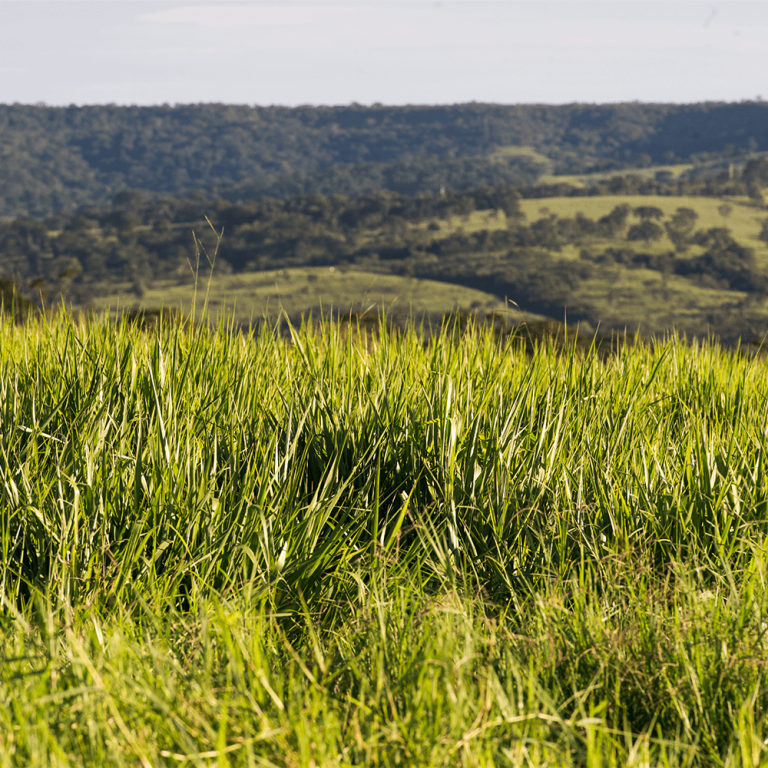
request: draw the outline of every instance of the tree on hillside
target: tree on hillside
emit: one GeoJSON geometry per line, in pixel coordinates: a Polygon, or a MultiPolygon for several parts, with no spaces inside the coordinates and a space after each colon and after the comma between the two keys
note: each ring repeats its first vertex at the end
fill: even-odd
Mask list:
{"type": "Polygon", "coordinates": [[[732,290],[764,295],[768,289],[768,279],[755,271],[755,258],[752,249],[742,246],[731,237],[729,231],[723,228],[715,228],[696,234],[697,243],[707,246],[707,252],[693,259],[678,260],[675,269],[676,273],[685,276],[690,275],[705,276],[717,284],[723,285],[732,290]]]}
{"type": "Polygon", "coordinates": [[[631,210],[630,206],[626,204],[622,204],[617,206],[608,214],[599,219],[598,224],[604,235],[610,237],[615,237],[619,235],[626,225],[627,219],[631,210]]]}
{"type": "Polygon", "coordinates": [[[685,207],[678,207],[670,219],[670,223],[675,229],[685,233],[690,233],[698,219],[698,215],[695,210],[685,207]]]}
{"type": "Polygon", "coordinates": [[[631,241],[637,241],[641,240],[647,242],[656,241],[660,240],[665,231],[658,225],[647,219],[638,224],[633,225],[629,230],[627,234],[627,239],[631,241]]]}
{"type": "Polygon", "coordinates": [[[718,211],[723,218],[727,218],[732,211],[732,207],[727,203],[724,203],[718,206],[718,211]]]}
{"type": "Polygon", "coordinates": [[[765,158],[749,161],[742,174],[742,180],[746,185],[749,196],[761,204],[763,203],[762,189],[768,186],[768,159],[765,158]]]}
{"type": "Polygon", "coordinates": [[[653,206],[637,206],[632,213],[643,221],[660,220],[663,216],[663,212],[660,208],[653,206]]]}
{"type": "Polygon", "coordinates": [[[678,252],[684,252],[688,246],[688,241],[699,215],[692,209],[685,207],[679,207],[669,220],[664,225],[668,236],[678,252]]]}
{"type": "Polygon", "coordinates": [[[709,249],[724,250],[730,248],[736,243],[729,228],[723,227],[715,227],[705,230],[699,230],[691,237],[691,242],[709,249]]]}
{"type": "Polygon", "coordinates": [[[762,188],[768,186],[768,159],[763,158],[749,161],[744,170],[742,176],[743,180],[748,183],[753,183],[762,188]]]}

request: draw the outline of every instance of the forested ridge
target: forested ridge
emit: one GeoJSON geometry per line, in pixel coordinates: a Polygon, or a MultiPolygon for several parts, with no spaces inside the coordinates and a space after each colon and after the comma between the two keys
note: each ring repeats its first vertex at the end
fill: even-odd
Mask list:
{"type": "Polygon", "coordinates": [[[48,216],[61,210],[74,211],[84,206],[107,205],[118,192],[133,188],[151,196],[189,196],[195,191],[234,202],[260,196],[289,197],[298,194],[367,194],[383,189],[406,194],[437,192],[442,186],[459,190],[490,184],[531,184],[542,171],[541,157],[548,159],[555,174],[618,169],[655,163],[669,163],[715,153],[733,157],[768,149],[768,105],[762,102],[749,103],[569,105],[514,105],[468,104],[437,106],[252,107],[214,104],[138,107],[115,106],[56,107],[0,104],[0,216],[48,216]],[[528,147],[534,154],[499,153],[500,149],[528,147]]]}

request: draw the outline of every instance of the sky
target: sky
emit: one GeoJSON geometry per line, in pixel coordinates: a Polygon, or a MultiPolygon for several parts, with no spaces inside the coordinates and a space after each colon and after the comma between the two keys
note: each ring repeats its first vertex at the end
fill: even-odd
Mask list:
{"type": "Polygon", "coordinates": [[[741,101],[768,97],[768,2],[701,2],[697,0],[601,0],[531,0],[522,3],[503,0],[198,0],[0,0],[0,103],[95,104],[165,104],[215,102],[258,105],[345,104],[442,104],[474,101],[501,103],[565,103],[741,101]]]}

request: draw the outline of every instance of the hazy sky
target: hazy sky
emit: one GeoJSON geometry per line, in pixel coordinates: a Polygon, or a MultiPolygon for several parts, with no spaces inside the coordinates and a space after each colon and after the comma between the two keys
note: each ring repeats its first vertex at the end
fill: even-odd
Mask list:
{"type": "Polygon", "coordinates": [[[221,102],[245,104],[446,103],[473,101],[509,103],[545,103],[643,101],[681,102],[753,99],[768,92],[768,2],[631,1],[534,0],[527,2],[492,0],[271,0],[236,2],[119,0],[0,0],[0,102],[67,104],[119,103],[130,104],[221,102]]]}

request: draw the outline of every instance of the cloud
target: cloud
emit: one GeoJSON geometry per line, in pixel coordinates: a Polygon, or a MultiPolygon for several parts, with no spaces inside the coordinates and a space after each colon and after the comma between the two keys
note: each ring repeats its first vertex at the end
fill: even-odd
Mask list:
{"type": "Polygon", "coordinates": [[[327,21],[331,18],[349,14],[354,9],[335,5],[283,5],[224,5],[186,6],[144,15],[143,19],[148,21],[171,24],[192,24],[196,26],[211,28],[222,28],[263,27],[267,26],[280,27],[289,27],[310,25],[327,21]]]}

